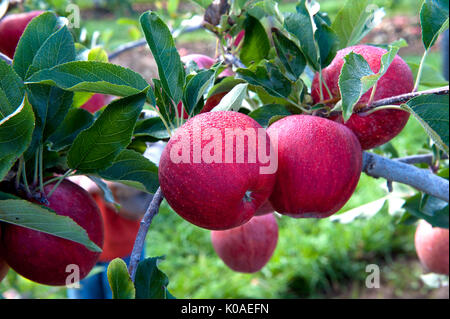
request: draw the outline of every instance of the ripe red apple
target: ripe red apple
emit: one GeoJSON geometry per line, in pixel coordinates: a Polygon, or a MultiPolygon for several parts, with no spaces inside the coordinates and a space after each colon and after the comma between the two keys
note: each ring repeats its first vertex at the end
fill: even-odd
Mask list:
{"type": "MultiPolygon", "coordinates": [[[[389,141],[400,133],[406,124],[409,118],[409,113],[404,111],[403,110],[381,110],[373,113],[367,116],[362,116],[358,114],[353,114],[345,124],[348,127],[353,131],[360,141],[362,149],[367,150],[381,145],[389,141]]],[[[334,98],[340,98],[340,93],[338,83],[341,70],[344,63],[344,57],[352,51],[363,56],[368,63],[372,71],[376,73],[380,68],[382,55],[388,51],[381,48],[367,45],[358,45],[340,50],[330,65],[322,70],[323,78],[334,98]]],[[[387,71],[378,82],[373,101],[411,92],[414,87],[414,81],[412,73],[406,62],[401,57],[396,56],[390,65],[387,71]]],[[[312,96],[315,103],[321,102],[320,93],[319,76],[318,72],[314,78],[312,85],[312,96]]],[[[365,104],[369,101],[372,89],[362,96],[358,103],[365,104]]],[[[323,89],[324,100],[330,99],[324,84],[323,89]]],[[[343,116],[337,116],[330,119],[343,123],[343,116]]]]}
{"type": "Polygon", "coordinates": [[[351,130],[343,125],[324,118],[306,115],[292,115],[281,119],[270,126],[267,131],[273,143],[278,143],[278,168],[274,190],[269,200],[276,212],[298,218],[322,218],[330,216],[336,212],[346,203],[353,193],[357,185],[362,170],[362,151],[358,140],[351,130]]]}
{"type": "Polygon", "coordinates": [[[30,21],[37,16],[43,13],[45,11],[32,11],[30,12],[13,14],[9,14],[0,20],[0,51],[7,56],[12,59],[14,55],[16,47],[19,41],[19,40],[27,26],[30,21]]]}
{"type": "MultiPolygon", "coordinates": [[[[3,256],[3,253],[1,247],[0,248],[0,284],[2,281],[6,276],[9,270],[9,267],[6,262],[3,256]]],[[[2,227],[0,223],[0,241],[1,239],[1,227],[2,227]]]]}
{"type": "Polygon", "coordinates": [[[255,216],[248,222],[240,226],[228,230],[211,232],[211,238],[214,249],[218,255],[228,267],[237,272],[252,273],[259,271],[266,265],[272,256],[276,247],[278,239],[278,227],[276,217],[272,214],[261,216],[255,216]]]}
{"type": "Polygon", "coordinates": [[[246,115],[236,112],[225,111],[202,113],[192,118],[179,128],[171,138],[162,153],[159,166],[159,179],[162,191],[169,204],[181,217],[198,226],[212,230],[224,230],[241,225],[253,217],[256,211],[267,199],[272,191],[275,178],[275,173],[268,174],[261,173],[261,168],[269,166],[270,162],[265,160],[261,161],[260,156],[255,156],[254,161],[248,159],[251,151],[257,152],[258,146],[268,152],[273,149],[266,133],[256,121],[246,115]],[[243,138],[245,143],[238,142],[237,135],[242,136],[242,132],[264,135],[265,140],[261,138],[255,138],[255,144],[256,150],[251,148],[247,138],[243,138]],[[239,149],[243,150],[243,161],[238,162],[237,157],[239,149]]]}
{"type": "Polygon", "coordinates": [[[432,272],[440,274],[449,275],[449,230],[441,228],[435,227],[423,220],[421,220],[418,225],[415,235],[415,245],[417,254],[423,266],[432,272]]]}
{"type": "Polygon", "coordinates": [[[96,93],[97,94],[93,94],[91,98],[84,104],[79,108],[81,108],[90,112],[93,113],[97,112],[99,110],[107,104],[106,96],[102,94],[96,93]]]}
{"type": "MultiPolygon", "coordinates": [[[[67,276],[75,273],[66,266],[75,265],[79,267],[80,280],[86,277],[98,260],[100,253],[90,251],[83,245],[44,233],[10,224],[6,224],[4,228],[3,243],[5,258],[10,267],[24,277],[41,284],[58,286],[65,285],[67,276]]],[[[99,210],[91,196],[84,189],[72,182],[64,180],[49,199],[48,207],[54,210],[58,215],[67,216],[71,218],[86,231],[90,239],[99,247],[103,246],[104,231],[102,218],[99,210]]],[[[46,195],[52,190],[55,184],[51,183],[44,187],[46,195]]]]}

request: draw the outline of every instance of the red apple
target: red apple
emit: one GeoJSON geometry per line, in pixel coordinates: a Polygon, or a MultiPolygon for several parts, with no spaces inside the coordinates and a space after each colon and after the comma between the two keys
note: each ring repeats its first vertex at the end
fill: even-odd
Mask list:
{"type": "Polygon", "coordinates": [[[0,20],[0,52],[6,55],[12,59],[14,55],[16,47],[19,41],[19,40],[27,26],[30,21],[37,16],[43,13],[45,11],[32,11],[30,12],[14,14],[10,14],[6,16],[0,20]]]}
{"type": "MultiPolygon", "coordinates": [[[[196,63],[198,65],[199,69],[208,69],[212,67],[217,61],[214,59],[208,56],[201,54],[190,54],[185,56],[181,57],[181,61],[185,64],[186,64],[192,61],[196,63]]],[[[229,68],[226,69],[220,73],[219,77],[233,76],[234,72],[229,68]]]]}
{"type": "MultiPolygon", "coordinates": [[[[381,110],[366,116],[362,116],[358,114],[353,114],[345,124],[348,127],[353,131],[358,138],[364,151],[381,145],[389,141],[400,133],[406,124],[409,118],[409,113],[401,110],[381,110]]],[[[363,56],[368,63],[372,71],[376,73],[380,68],[382,55],[388,51],[381,48],[367,45],[358,45],[340,50],[330,65],[322,70],[323,78],[334,98],[340,98],[340,93],[338,83],[341,70],[344,63],[344,57],[352,51],[363,56]]],[[[390,65],[387,71],[378,82],[374,97],[374,101],[411,92],[414,87],[414,81],[412,73],[406,62],[401,57],[396,56],[390,65]]],[[[319,75],[316,73],[312,85],[312,96],[315,103],[321,102],[320,94],[319,75]]],[[[372,89],[362,96],[358,103],[365,104],[369,101],[372,89]]],[[[323,91],[324,100],[330,99],[324,84],[323,91]]],[[[343,123],[342,115],[331,119],[343,123]]]]}
{"type": "Polygon", "coordinates": [[[423,220],[421,220],[418,225],[415,235],[415,245],[417,254],[423,266],[429,271],[440,274],[449,275],[449,230],[441,228],[435,227],[423,220]]]}
{"type": "Polygon", "coordinates": [[[272,142],[278,144],[278,168],[274,190],[269,200],[276,212],[298,218],[322,218],[330,216],[336,212],[346,203],[353,193],[357,185],[362,170],[362,151],[358,140],[351,130],[343,125],[324,118],[306,115],[292,115],[281,119],[270,126],[267,131],[272,142]]]}
{"type": "Polygon", "coordinates": [[[256,137],[253,146],[261,148],[268,152],[273,149],[265,132],[255,120],[241,113],[228,111],[203,113],[193,117],[178,129],[169,141],[161,156],[159,170],[159,179],[162,191],[169,204],[181,217],[198,226],[212,230],[224,230],[241,225],[253,217],[256,211],[267,199],[272,191],[276,174],[264,172],[260,170],[269,166],[270,162],[260,160],[260,156],[255,156],[254,161],[249,159],[250,152],[258,151],[247,146],[252,144],[244,137],[245,144],[237,141],[236,135],[243,136],[237,131],[262,135],[265,139],[256,137]],[[243,160],[239,163],[237,159],[239,149],[243,150],[243,160]]]}
{"type": "MultiPolygon", "coordinates": [[[[80,280],[86,277],[98,260],[100,253],[91,251],[81,244],[30,229],[10,224],[5,224],[3,238],[3,243],[5,258],[10,267],[25,278],[41,284],[59,286],[66,284],[66,278],[75,272],[66,270],[68,265],[75,265],[79,267],[80,280]]],[[[72,182],[64,180],[49,199],[49,207],[59,215],[71,217],[79,226],[85,229],[90,239],[99,247],[103,246],[104,231],[102,218],[99,210],[93,199],[84,189],[72,182]]],[[[55,184],[51,183],[44,187],[46,195],[52,190],[55,184]]]]}
{"type": "Polygon", "coordinates": [[[99,110],[107,104],[106,96],[102,94],[96,93],[84,104],[79,108],[81,108],[90,112],[93,113],[97,112],[99,110]]]}
{"type": "Polygon", "coordinates": [[[277,222],[273,214],[261,216],[255,216],[248,222],[238,227],[223,231],[211,231],[211,238],[214,249],[218,255],[228,267],[237,272],[252,273],[259,271],[266,265],[272,256],[276,247],[278,239],[278,227],[277,222]]]}
{"type": "MultiPolygon", "coordinates": [[[[3,254],[2,250],[0,246],[0,284],[2,281],[6,276],[9,270],[9,267],[6,262],[3,256],[4,252],[3,254]]],[[[0,240],[1,238],[1,229],[2,225],[0,223],[0,240]]]]}
{"type": "Polygon", "coordinates": [[[255,216],[260,216],[273,213],[275,211],[272,205],[268,199],[260,208],[256,211],[255,216]]]}

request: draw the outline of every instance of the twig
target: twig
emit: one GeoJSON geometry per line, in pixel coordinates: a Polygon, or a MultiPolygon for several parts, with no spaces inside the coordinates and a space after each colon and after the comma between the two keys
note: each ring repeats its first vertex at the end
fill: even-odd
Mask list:
{"type": "Polygon", "coordinates": [[[366,106],[359,109],[357,112],[360,113],[366,112],[376,107],[395,104],[402,103],[406,102],[415,97],[422,95],[432,94],[441,95],[449,95],[449,86],[439,88],[421,91],[409,93],[391,97],[379,100],[372,102],[370,106],[366,106]]]}
{"type": "Polygon", "coordinates": [[[391,181],[402,183],[413,187],[418,190],[443,200],[449,203],[449,181],[434,174],[426,170],[421,169],[397,160],[388,159],[373,153],[363,152],[363,172],[370,176],[377,178],[381,177],[391,181]]]}
{"type": "Polygon", "coordinates": [[[7,56],[0,52],[0,59],[4,61],[9,65],[12,65],[12,60],[7,56]]]}
{"type": "MultiPolygon", "coordinates": [[[[426,164],[430,166],[433,165],[433,158],[434,158],[433,154],[422,154],[420,155],[414,155],[395,159],[393,160],[399,161],[403,163],[410,164],[426,164]]],[[[445,153],[441,158],[442,159],[448,159],[448,157],[445,153]]]]}
{"type": "Polygon", "coordinates": [[[144,247],[146,237],[149,228],[155,215],[158,213],[159,207],[164,197],[160,188],[158,188],[154,195],[140,224],[140,226],[131,255],[130,262],[128,270],[131,278],[134,283],[137,267],[137,266],[141,258],[142,251],[144,247]]]}

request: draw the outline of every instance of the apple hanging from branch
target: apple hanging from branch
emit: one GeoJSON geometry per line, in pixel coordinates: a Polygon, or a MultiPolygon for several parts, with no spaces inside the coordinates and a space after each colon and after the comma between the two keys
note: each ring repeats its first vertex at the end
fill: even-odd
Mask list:
{"type": "Polygon", "coordinates": [[[211,238],[214,249],[218,255],[228,267],[237,272],[252,273],[259,271],[268,263],[274,252],[277,245],[278,237],[278,226],[274,214],[268,214],[263,216],[255,216],[248,222],[238,227],[222,231],[211,231],[211,238]]]}

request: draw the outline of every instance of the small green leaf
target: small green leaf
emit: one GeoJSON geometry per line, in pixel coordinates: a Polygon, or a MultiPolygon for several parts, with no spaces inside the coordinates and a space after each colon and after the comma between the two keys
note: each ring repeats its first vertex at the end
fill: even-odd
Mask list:
{"type": "Polygon", "coordinates": [[[435,43],[439,35],[448,28],[449,24],[449,0],[425,0],[422,5],[420,12],[420,17],[422,32],[422,40],[426,50],[429,50],[435,43]]]}
{"type": "Polygon", "coordinates": [[[88,173],[93,173],[105,169],[111,165],[116,157],[131,141],[132,134],[138,117],[142,109],[146,97],[146,93],[140,93],[135,95],[114,101],[107,107],[91,127],[80,133],[76,138],[68,154],[68,164],[70,168],[79,170],[88,173]]]}
{"type": "Polygon", "coordinates": [[[449,228],[449,210],[448,203],[442,201],[436,198],[431,197],[428,195],[423,195],[419,193],[407,199],[403,207],[406,211],[415,217],[419,219],[424,219],[434,227],[449,228]]]}
{"type": "Polygon", "coordinates": [[[269,52],[270,48],[270,43],[266,32],[263,26],[260,21],[251,15],[247,15],[244,23],[245,31],[245,35],[244,40],[240,54],[240,58],[243,63],[248,66],[253,63],[255,64],[259,63],[262,59],[266,58],[269,52]]]}
{"type": "Polygon", "coordinates": [[[433,141],[435,142],[438,147],[449,155],[449,98],[445,95],[421,95],[423,96],[418,96],[410,100],[405,104],[404,103],[401,107],[412,114],[419,122],[433,141]]]}
{"type": "Polygon", "coordinates": [[[265,67],[260,65],[251,67],[247,69],[238,69],[237,72],[240,78],[244,79],[246,81],[251,85],[262,87],[267,93],[273,96],[280,98],[285,98],[289,97],[292,89],[290,81],[281,73],[277,67],[270,63],[266,63],[265,67]]]}
{"type": "Polygon", "coordinates": [[[19,107],[23,102],[24,98],[24,85],[21,79],[15,71],[7,63],[0,59],[0,124],[10,116],[16,112],[19,107]]]}
{"type": "Polygon", "coordinates": [[[168,292],[167,287],[169,283],[168,277],[158,268],[157,264],[165,258],[163,257],[156,257],[152,258],[148,258],[144,260],[139,263],[137,268],[135,280],[136,294],[136,299],[167,299],[171,296],[168,292]]]}
{"type": "Polygon", "coordinates": [[[92,114],[85,110],[77,108],[71,108],[68,113],[59,127],[47,140],[49,144],[49,149],[53,151],[60,151],[72,144],[78,134],[82,131],[86,129],[91,126],[94,121],[94,117],[92,114]]]}
{"type": "Polygon", "coordinates": [[[243,101],[247,94],[247,90],[248,84],[240,84],[236,85],[233,89],[222,98],[219,104],[212,109],[211,112],[222,111],[227,111],[231,110],[234,111],[238,111],[242,106],[243,101]]]}
{"type": "Polygon", "coordinates": [[[319,63],[319,58],[314,36],[313,26],[311,16],[308,10],[305,0],[301,0],[296,8],[297,12],[288,14],[285,18],[284,23],[286,30],[295,36],[298,40],[300,44],[300,48],[308,62],[313,68],[313,69],[317,71],[320,69],[319,63]]]}
{"type": "Polygon", "coordinates": [[[275,47],[279,58],[283,64],[287,71],[287,75],[292,81],[296,81],[304,71],[306,64],[306,60],[301,51],[296,44],[296,43],[286,37],[281,31],[277,29],[272,29],[272,35],[275,47]]]}
{"type": "Polygon", "coordinates": [[[160,117],[153,117],[146,119],[142,120],[138,120],[133,135],[136,136],[149,136],[159,140],[169,139],[170,136],[162,121],[160,117]]]}
{"type": "Polygon", "coordinates": [[[314,38],[317,44],[319,53],[319,64],[322,69],[329,65],[335,57],[338,47],[339,39],[334,31],[319,14],[316,14],[313,19],[317,28],[314,34],[314,38]]]}
{"type": "Polygon", "coordinates": [[[48,69],[64,63],[74,61],[76,56],[74,42],[72,35],[66,26],[64,26],[49,37],[42,45],[36,53],[33,59],[33,61],[27,72],[26,76],[27,78],[39,70],[48,69]]]}
{"type": "Polygon", "coordinates": [[[112,165],[106,169],[99,172],[98,174],[103,178],[109,180],[121,182],[131,181],[132,182],[137,182],[143,185],[148,193],[155,193],[159,186],[158,173],[158,167],[144,156],[134,150],[125,149],[115,158],[112,165]]]}
{"type": "Polygon", "coordinates": [[[366,76],[370,75],[374,75],[369,65],[362,55],[351,52],[346,56],[344,58],[344,64],[341,70],[341,73],[339,77],[339,86],[342,100],[343,120],[348,120],[353,112],[353,108],[365,92],[361,79],[366,76]]]}
{"type": "Polygon", "coordinates": [[[22,79],[25,79],[28,69],[32,65],[35,55],[44,43],[60,26],[57,16],[51,12],[45,12],[32,20],[28,25],[21,37],[17,46],[13,63],[13,67],[22,79]]]}
{"type": "Polygon", "coordinates": [[[135,290],[134,285],[130,277],[128,272],[126,263],[120,258],[116,258],[108,264],[107,274],[108,280],[112,293],[112,299],[134,299],[136,294],[135,290]]]}
{"type": "Polygon", "coordinates": [[[23,105],[16,110],[11,116],[0,121],[0,181],[4,180],[3,179],[14,164],[30,144],[34,127],[34,115],[30,104],[24,101],[23,105]]]}
{"type": "Polygon", "coordinates": [[[169,29],[166,25],[155,12],[147,12],[140,16],[140,22],[142,27],[148,44],[158,67],[159,76],[162,86],[171,99],[176,103],[181,102],[185,78],[184,68],[181,62],[180,57],[169,29]]]}
{"type": "Polygon", "coordinates": [[[114,64],[92,61],[75,61],[59,65],[53,68],[40,71],[34,74],[27,80],[26,84],[37,83],[56,86],[62,89],[75,92],[79,91],[84,92],[100,93],[108,95],[125,96],[136,94],[147,88],[148,84],[139,74],[129,69],[114,64]]]}
{"type": "Polygon", "coordinates": [[[292,115],[292,113],[288,110],[287,110],[285,106],[277,104],[271,104],[269,105],[265,105],[256,109],[248,114],[248,116],[249,116],[255,120],[263,127],[268,127],[270,119],[274,117],[275,116],[285,116],[292,115]]]}
{"type": "Polygon", "coordinates": [[[0,221],[20,226],[52,235],[79,243],[83,245],[90,250],[96,252],[100,252],[103,250],[90,240],[85,230],[69,217],[58,215],[56,213],[44,206],[40,206],[24,200],[6,199],[8,200],[0,200],[0,221]]]}
{"type": "Polygon", "coordinates": [[[362,39],[374,26],[373,20],[376,13],[384,9],[379,9],[373,10],[369,5],[371,1],[367,0],[347,0],[345,4],[335,18],[331,26],[339,38],[339,48],[346,48],[358,44],[362,39]]]}
{"type": "MultiPolygon", "coordinates": [[[[196,106],[208,88],[212,86],[214,82],[216,72],[212,69],[208,70],[203,70],[201,71],[190,79],[186,86],[185,92],[184,93],[183,104],[187,114],[192,115],[196,106]]],[[[184,116],[180,113],[180,117],[184,116]]]]}

